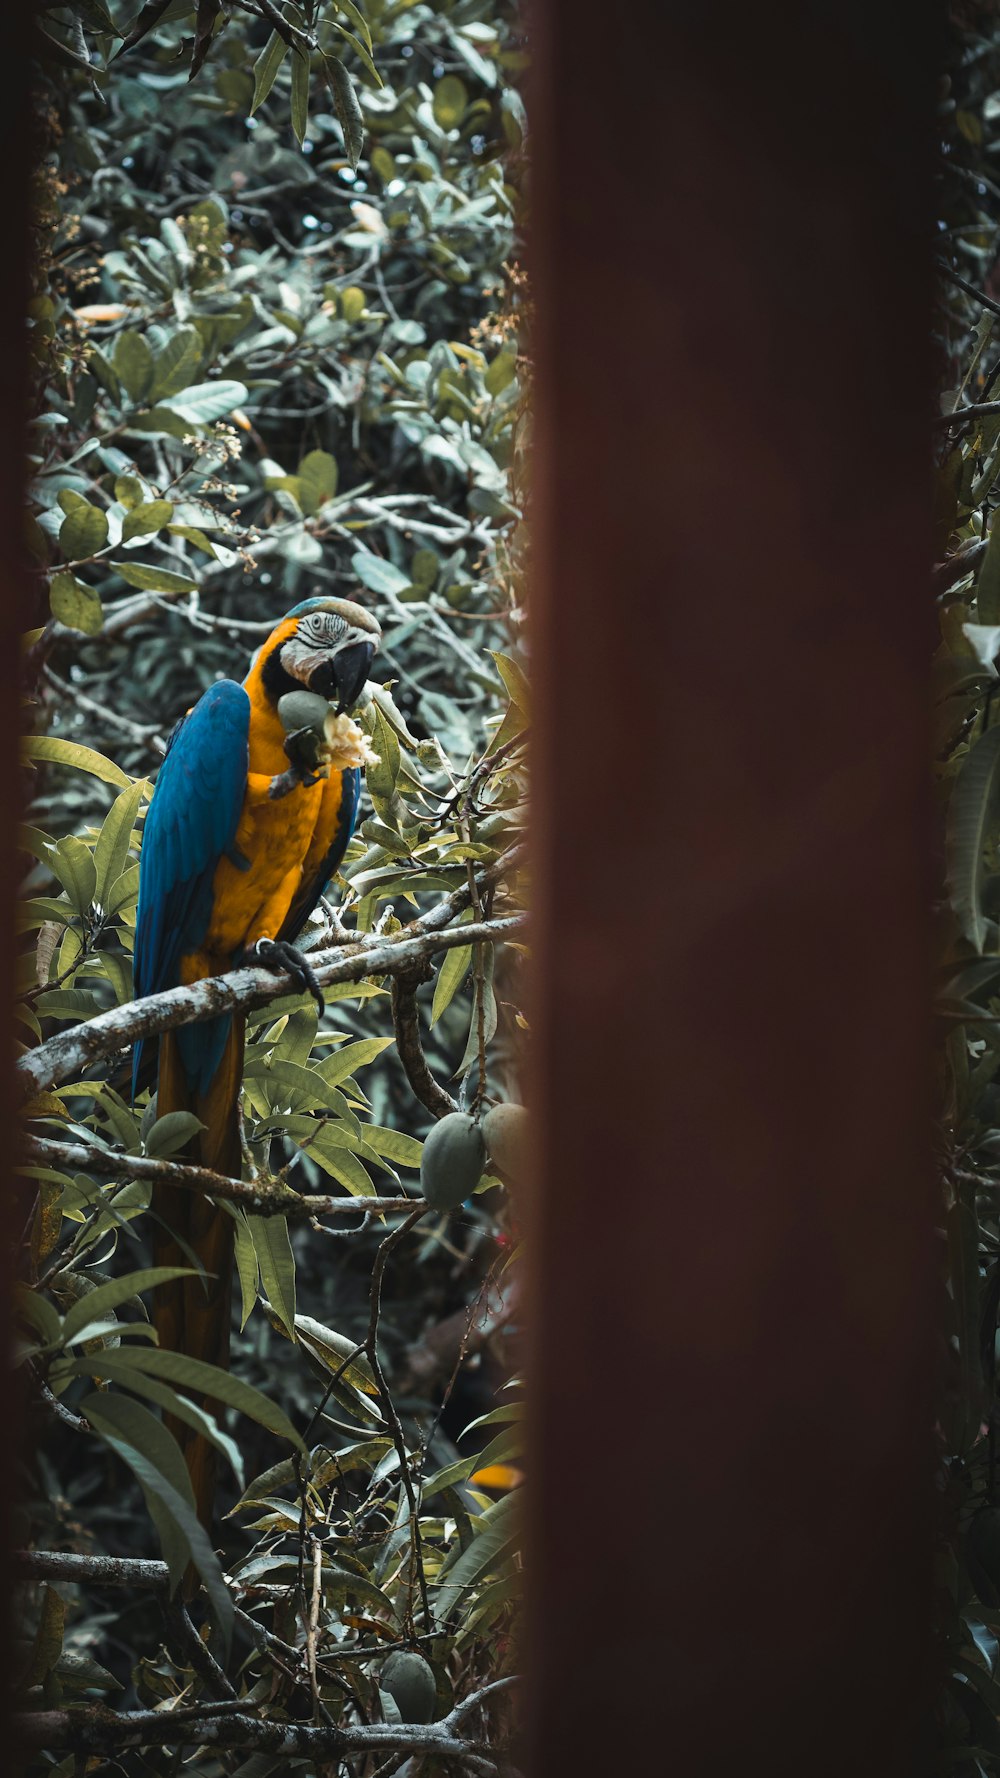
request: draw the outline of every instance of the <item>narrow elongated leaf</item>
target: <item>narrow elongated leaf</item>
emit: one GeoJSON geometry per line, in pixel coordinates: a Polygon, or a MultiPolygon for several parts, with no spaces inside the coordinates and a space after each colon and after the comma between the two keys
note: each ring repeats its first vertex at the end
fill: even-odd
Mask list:
{"type": "Polygon", "coordinates": [[[213,1365],[181,1354],[158,1349],[138,1349],[127,1353],[117,1352],[83,1357],[75,1361],[74,1369],[122,1381],[133,1367],[169,1382],[226,1403],[299,1448],[304,1449],[300,1436],[281,1408],[252,1386],[213,1365]]]}
{"type": "Polygon", "coordinates": [[[332,1330],[310,1317],[300,1315],[295,1317],[295,1328],[300,1341],[334,1374],[350,1359],[342,1373],[343,1379],[367,1395],[377,1394],[377,1385],[369,1361],[363,1352],[355,1352],[357,1342],[332,1330]]]}
{"type": "Polygon", "coordinates": [[[296,139],[301,146],[304,140],[308,123],[310,66],[308,55],[297,49],[293,49],[291,67],[291,123],[296,139]]]}
{"type": "Polygon", "coordinates": [[[242,1456],[234,1440],[220,1428],[216,1419],[197,1403],[176,1391],[168,1385],[134,1370],[122,1384],[128,1390],[156,1403],[167,1413],[182,1421],[198,1432],[224,1456],[231,1467],[238,1486],[242,1489],[245,1485],[244,1469],[242,1456]]]}
{"type": "Polygon", "coordinates": [[[365,1144],[387,1161],[409,1168],[419,1168],[423,1147],[421,1141],[401,1131],[384,1127],[365,1124],[363,1128],[365,1144]]]}
{"type": "Polygon", "coordinates": [[[520,665],[509,656],[499,651],[490,651],[512,703],[518,708],[525,717],[530,716],[530,692],[526,676],[520,665]]]}
{"type": "Polygon", "coordinates": [[[196,1515],[187,1470],[176,1443],[151,1413],[124,1397],[94,1394],[86,1397],[81,1409],[108,1446],[127,1464],[139,1482],[158,1531],[170,1574],[172,1590],[180,1583],[190,1558],[204,1584],[213,1611],[228,1649],[233,1620],[233,1606],[214,1550],[196,1515]],[[141,1446],[124,1435],[123,1428],[135,1429],[138,1424],[142,1434],[141,1446]],[[167,1460],[167,1445],[176,1453],[176,1463],[167,1460]]]}
{"type": "Polygon", "coordinates": [[[243,1210],[237,1206],[232,1206],[232,1213],[236,1225],[234,1239],[236,1264],[241,1290],[241,1310],[240,1331],[242,1332],[257,1301],[259,1269],[255,1246],[243,1210]]]}
{"type": "Polygon", "coordinates": [[[264,1217],[247,1214],[246,1221],[257,1258],[262,1286],[274,1311],[290,1338],[294,1339],[295,1313],[295,1266],[289,1238],[287,1220],[283,1217],[264,1217]]]}
{"type": "MultiPolygon", "coordinates": [[[[470,968],[472,959],[472,946],[461,946],[446,952],[437,976],[432,1004],[430,1022],[432,1026],[439,1020],[461,986],[470,968]]],[[[474,917],[474,909],[470,908],[462,913],[459,923],[469,923],[474,917]]]]}
{"type": "Polygon", "coordinates": [[[251,117],[267,97],[273,85],[275,78],[288,51],[288,45],[277,31],[273,31],[266,44],[254,63],[254,89],[250,113],[251,117]]]}
{"type": "Polygon", "coordinates": [[[129,787],[132,781],[116,764],[91,748],[58,737],[37,735],[25,737],[22,743],[22,753],[28,760],[63,764],[88,772],[121,789],[129,787]]]}
{"type": "Polygon", "coordinates": [[[195,39],[189,75],[189,79],[194,79],[204,62],[210,47],[214,30],[221,8],[221,0],[198,0],[195,39]]]}
{"type": "Polygon", "coordinates": [[[96,900],[105,907],[107,893],[118,880],[126,867],[143,788],[141,781],[137,781],[117,797],[104,821],[93,855],[96,874],[96,900]]]}
{"type": "Polygon", "coordinates": [[[338,10],[343,12],[352,20],[370,53],[373,47],[370,28],[361,7],[352,0],[337,0],[338,10]]]}
{"type": "Polygon", "coordinates": [[[1000,624],[1000,528],[994,515],[985,556],[980,567],[977,583],[977,604],[976,609],[978,621],[981,625],[987,626],[1000,624]]]}
{"type": "Polygon", "coordinates": [[[168,593],[185,593],[197,590],[197,582],[191,578],[145,563],[137,563],[124,560],[115,560],[109,564],[128,584],[144,590],[162,591],[168,593]]]}
{"type": "Polygon", "coordinates": [[[48,858],[49,867],[61,883],[78,915],[83,916],[89,911],[96,893],[96,870],[93,855],[88,847],[76,835],[69,835],[51,848],[48,858]]]}
{"type": "Polygon", "coordinates": [[[457,1603],[462,1591],[496,1568],[512,1551],[516,1534],[518,1504],[515,1495],[509,1494],[490,1506],[482,1516],[480,1527],[471,1544],[454,1559],[447,1557],[436,1578],[432,1611],[436,1625],[442,1626],[457,1603]]]}
{"type": "Polygon", "coordinates": [[[990,819],[997,813],[997,794],[1000,781],[1000,728],[1000,724],[982,734],[970,750],[952,787],[948,811],[949,877],[952,904],[963,932],[979,953],[983,951],[988,925],[981,901],[983,854],[990,819]]]}
{"type": "Polygon", "coordinates": [[[336,113],[342,129],[346,153],[352,169],[357,169],[364,144],[364,119],[353,83],[343,61],[324,52],[323,67],[332,92],[336,113]]]}
{"type": "Polygon", "coordinates": [[[351,1077],[358,1069],[370,1065],[395,1041],[392,1037],[363,1039],[344,1046],[315,1069],[329,1088],[351,1077]]]}
{"type": "Polygon", "coordinates": [[[76,1335],[87,1323],[98,1321],[110,1311],[157,1285],[182,1276],[192,1275],[192,1267],[161,1267],[144,1268],[116,1278],[89,1291],[72,1305],[64,1318],[63,1335],[67,1341],[76,1335]]]}

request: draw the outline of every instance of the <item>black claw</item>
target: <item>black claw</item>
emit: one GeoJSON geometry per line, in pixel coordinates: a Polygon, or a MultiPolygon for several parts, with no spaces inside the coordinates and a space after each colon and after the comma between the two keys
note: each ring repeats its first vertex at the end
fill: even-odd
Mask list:
{"type": "Polygon", "coordinates": [[[288,972],[302,990],[310,993],[317,1004],[320,1014],[325,1011],[325,1002],[322,988],[315,973],[302,952],[289,942],[262,938],[246,952],[246,961],[264,966],[275,973],[288,972]]]}

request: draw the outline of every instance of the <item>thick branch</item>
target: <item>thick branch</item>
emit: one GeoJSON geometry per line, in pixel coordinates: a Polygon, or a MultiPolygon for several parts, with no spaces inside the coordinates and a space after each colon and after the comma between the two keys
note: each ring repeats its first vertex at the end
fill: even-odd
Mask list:
{"type": "Polygon", "coordinates": [[[101,1707],[26,1713],[15,1720],[16,1735],[24,1748],[75,1749],[83,1752],[112,1754],[136,1746],[209,1746],[252,1749],[285,1757],[302,1756],[319,1761],[338,1754],[401,1751],[467,1761],[471,1770],[495,1773],[494,1762],[482,1758],[482,1745],[460,1738],[442,1725],[356,1725],[344,1728],[262,1720],[248,1712],[203,1710],[190,1713],[149,1711],[117,1712],[101,1707]]]}
{"type": "Polygon", "coordinates": [[[15,1575],[38,1580],[61,1580],[84,1584],[136,1587],[165,1592],[169,1589],[169,1569],[164,1561],[87,1555],[65,1552],[13,1551],[12,1558],[15,1575]]]}
{"type": "Polygon", "coordinates": [[[1000,415],[1000,401],[984,401],[961,406],[949,412],[934,416],[934,425],[941,427],[946,427],[978,418],[1000,415]]]}
{"type": "Polygon", "coordinates": [[[427,1063],[421,1043],[419,1028],[419,1014],[416,990],[420,982],[426,978],[425,971],[414,971],[394,976],[392,988],[392,1012],[398,1054],[409,1084],[415,1096],[437,1120],[458,1108],[456,1102],[434,1078],[427,1063]]]}
{"type": "MultiPolygon", "coordinates": [[[[279,995],[297,991],[293,977],[259,968],[243,968],[184,987],[174,988],[116,1008],[57,1035],[19,1058],[16,1068],[22,1102],[78,1076],[94,1064],[141,1039],[232,1011],[248,1011],[266,1004],[279,995]]],[[[313,954],[309,959],[322,986],[403,972],[440,951],[473,942],[499,943],[523,928],[523,918],[517,915],[440,931],[432,927],[370,947],[313,954]]]]}

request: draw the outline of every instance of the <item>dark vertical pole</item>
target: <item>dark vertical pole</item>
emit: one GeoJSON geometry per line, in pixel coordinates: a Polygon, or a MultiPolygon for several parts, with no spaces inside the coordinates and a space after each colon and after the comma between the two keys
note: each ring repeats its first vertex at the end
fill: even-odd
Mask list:
{"type": "Polygon", "coordinates": [[[535,576],[539,1178],[535,1236],[533,1450],[529,1537],[530,1778],[652,1772],[909,1776],[927,1687],[932,1189],[929,1166],[927,761],[932,43],[919,9],[859,0],[678,0],[614,10],[577,0],[537,0],[533,236],[539,374],[535,576]]]}

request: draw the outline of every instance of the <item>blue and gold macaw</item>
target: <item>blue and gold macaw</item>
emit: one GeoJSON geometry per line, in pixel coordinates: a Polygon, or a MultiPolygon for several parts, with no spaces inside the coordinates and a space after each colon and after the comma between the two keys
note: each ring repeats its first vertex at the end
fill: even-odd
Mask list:
{"type": "MultiPolygon", "coordinates": [[[[134,971],[136,997],[214,976],[246,961],[288,970],[323,1003],[314,976],[293,943],[342,859],[354,825],[361,786],[358,767],[325,766],[314,729],[287,734],[277,707],[286,692],[309,690],[348,712],[362,693],[381,634],[376,619],[352,601],[320,597],[300,603],[279,623],[256,656],[242,685],[226,680],[212,686],[176,727],[160,770],[142,838],[134,971]]],[[[233,1242],[231,1217],[208,1199],[167,1184],[154,1190],[154,1264],[186,1266],[194,1253],[206,1273],[157,1288],[153,1317],[162,1346],[218,1365],[228,1365],[233,1242]]],[[[227,1014],[162,1035],[159,1046],[157,1114],[190,1109],[204,1126],[184,1157],[234,1178],[241,1176],[239,1105],[244,1039],[244,1018],[227,1014]]],[[[210,1524],[214,1487],[214,1450],[189,1427],[170,1423],[186,1455],[200,1518],[210,1524]]],[[[143,1045],[134,1052],[133,1093],[139,1080],[143,1045]]]]}

